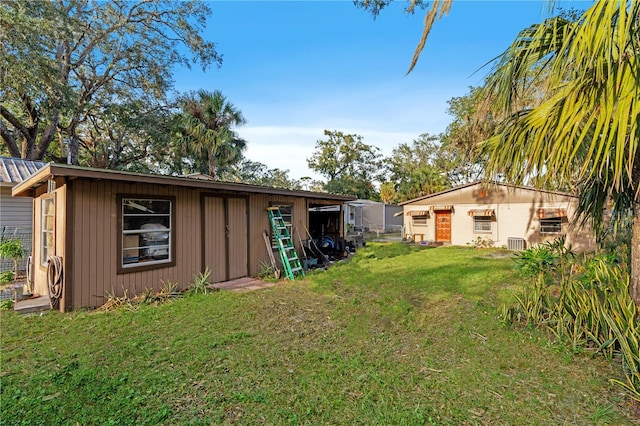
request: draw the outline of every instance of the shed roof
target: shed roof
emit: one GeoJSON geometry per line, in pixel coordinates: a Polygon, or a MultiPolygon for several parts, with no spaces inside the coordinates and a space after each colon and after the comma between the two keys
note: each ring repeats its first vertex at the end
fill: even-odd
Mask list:
{"type": "Polygon", "coordinates": [[[17,158],[4,157],[0,156],[0,185],[5,186],[12,186],[23,181],[45,165],[46,163],[38,161],[34,161],[17,158]]]}
{"type": "Polygon", "coordinates": [[[263,186],[217,181],[186,177],[146,174],[132,172],[90,168],[61,164],[50,163],[12,189],[13,196],[33,196],[34,189],[45,183],[50,179],[57,177],[80,178],[168,185],[181,187],[200,188],[214,190],[222,190],[251,193],[262,193],[286,196],[299,196],[314,199],[344,201],[351,201],[356,197],[341,195],[308,191],[292,190],[263,186]]]}

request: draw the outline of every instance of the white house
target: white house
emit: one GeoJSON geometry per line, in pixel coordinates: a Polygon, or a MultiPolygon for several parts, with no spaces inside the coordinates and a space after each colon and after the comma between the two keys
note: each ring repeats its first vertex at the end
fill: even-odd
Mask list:
{"type": "Polygon", "coordinates": [[[571,225],[578,203],[578,196],[556,191],[539,190],[534,188],[497,183],[487,184],[478,181],[468,184],[411,200],[402,203],[405,232],[405,237],[417,241],[430,241],[444,244],[465,245],[483,241],[496,247],[505,246],[511,249],[520,250],[562,236],[577,251],[588,251],[596,248],[595,234],[589,226],[580,227],[571,225]]]}

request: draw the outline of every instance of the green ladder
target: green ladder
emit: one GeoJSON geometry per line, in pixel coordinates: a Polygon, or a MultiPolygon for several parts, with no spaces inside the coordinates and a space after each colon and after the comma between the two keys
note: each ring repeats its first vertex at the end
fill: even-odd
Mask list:
{"type": "Polygon", "coordinates": [[[270,222],[274,239],[276,240],[280,257],[286,277],[293,281],[296,274],[304,277],[304,271],[299,258],[295,250],[293,242],[286,225],[278,207],[269,207],[267,209],[270,222]]]}

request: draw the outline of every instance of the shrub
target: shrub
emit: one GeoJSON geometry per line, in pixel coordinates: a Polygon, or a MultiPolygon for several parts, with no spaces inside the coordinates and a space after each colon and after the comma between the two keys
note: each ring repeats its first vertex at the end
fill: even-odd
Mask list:
{"type": "Polygon", "coordinates": [[[188,294],[205,294],[210,291],[209,284],[210,286],[209,279],[211,272],[207,266],[204,272],[199,273],[193,276],[193,282],[186,292],[188,294]]]}
{"type": "Polygon", "coordinates": [[[612,360],[615,354],[620,357],[627,383],[616,380],[612,380],[628,390],[632,398],[640,401],[640,327],[638,323],[638,310],[629,293],[629,270],[625,246],[619,248],[619,252],[605,252],[585,257],[581,263],[574,263],[575,255],[557,241],[526,250],[517,255],[516,264],[523,275],[530,278],[521,295],[516,295],[517,306],[504,307],[502,314],[505,322],[547,327],[558,339],[568,342],[574,352],[586,350],[602,354],[612,360]]]}
{"type": "Polygon", "coordinates": [[[10,283],[14,280],[14,272],[12,271],[4,271],[0,273],[0,285],[10,283]]]}
{"type": "Polygon", "coordinates": [[[18,239],[5,239],[0,242],[0,258],[12,259],[14,263],[14,279],[18,274],[18,264],[19,260],[25,256],[25,251],[22,242],[18,239]]]}

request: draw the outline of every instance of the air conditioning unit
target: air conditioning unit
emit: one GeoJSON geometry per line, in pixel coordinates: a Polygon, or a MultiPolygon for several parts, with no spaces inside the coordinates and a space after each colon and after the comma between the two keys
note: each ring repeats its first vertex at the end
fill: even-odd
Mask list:
{"type": "Polygon", "coordinates": [[[526,240],[523,238],[509,237],[508,240],[508,245],[507,245],[509,250],[520,251],[525,250],[526,246],[526,240]]]}

